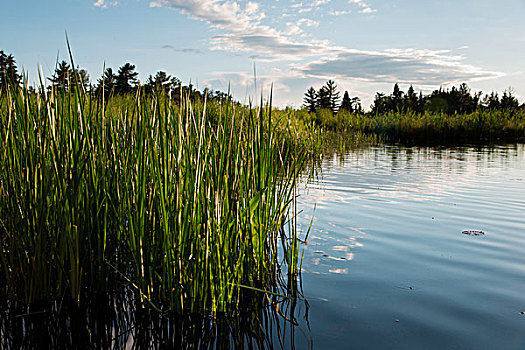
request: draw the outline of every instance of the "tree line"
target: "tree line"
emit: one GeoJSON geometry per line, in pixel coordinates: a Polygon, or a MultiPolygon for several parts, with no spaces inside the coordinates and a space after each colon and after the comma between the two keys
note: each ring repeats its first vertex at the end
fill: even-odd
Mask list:
{"type": "Polygon", "coordinates": [[[318,110],[323,109],[327,109],[336,114],[339,110],[343,110],[354,113],[361,113],[363,112],[360,99],[358,97],[350,98],[348,91],[345,92],[341,101],[340,93],[337,89],[336,83],[329,79],[326,84],[322,86],[319,90],[315,90],[314,87],[310,87],[305,94],[304,101],[304,106],[309,112],[314,113],[318,110]]]}
{"type": "Polygon", "coordinates": [[[390,97],[380,93],[376,94],[374,102],[372,106],[372,113],[377,114],[381,114],[393,111],[402,111],[400,112],[413,111],[419,113],[429,112],[451,114],[468,114],[480,110],[515,110],[521,108],[525,108],[525,104],[520,106],[518,99],[514,96],[511,88],[504,91],[500,98],[497,92],[483,95],[482,92],[473,93],[465,82],[458,87],[453,87],[449,89],[439,88],[428,95],[416,94],[412,85],[405,94],[396,83],[390,97]]]}
{"type": "MultiPolygon", "coordinates": [[[[425,96],[422,92],[416,93],[412,85],[406,92],[402,91],[396,82],[391,95],[377,92],[369,114],[374,115],[392,112],[413,112],[421,114],[426,112],[452,114],[468,114],[480,110],[510,110],[525,109],[525,103],[520,105],[518,99],[514,96],[511,88],[505,90],[501,96],[496,92],[484,95],[480,92],[473,93],[466,83],[447,89],[440,88],[425,96]]],[[[303,107],[313,113],[320,109],[326,109],[335,114],[341,109],[352,113],[363,113],[359,97],[351,98],[346,90],[343,99],[339,102],[340,94],[334,81],[329,80],[318,91],[311,87],[305,93],[303,107]]]]}
{"type": "MultiPolygon", "coordinates": [[[[110,67],[106,68],[101,78],[97,79],[96,84],[91,84],[89,74],[86,70],[79,67],[73,67],[67,62],[63,60],[57,63],[52,75],[46,78],[48,85],[45,87],[49,90],[53,89],[56,91],[67,91],[76,86],[80,86],[87,92],[100,96],[108,97],[111,95],[122,95],[131,93],[141,89],[147,93],[151,93],[155,90],[159,89],[174,97],[188,93],[191,99],[202,99],[206,96],[209,100],[223,100],[231,96],[226,93],[218,90],[214,91],[206,89],[202,92],[195,89],[191,83],[187,85],[183,85],[180,79],[170,75],[164,71],[158,71],[154,76],[149,75],[144,84],[141,84],[138,78],[139,73],[136,70],[136,66],[128,62],[122,65],[115,71],[110,67]]],[[[23,83],[23,78],[19,71],[13,55],[5,53],[2,49],[0,52],[0,89],[7,87],[8,84],[19,86],[23,83]]],[[[34,87],[29,87],[34,91],[34,87]]]]}
{"type": "MultiPolygon", "coordinates": [[[[102,77],[97,80],[95,84],[91,84],[88,72],[80,67],[72,67],[65,60],[57,63],[53,74],[47,78],[48,83],[47,88],[62,91],[67,91],[78,83],[86,91],[106,98],[111,95],[126,94],[137,91],[141,87],[147,94],[159,88],[172,96],[179,96],[187,93],[192,100],[198,98],[203,99],[205,94],[209,100],[223,100],[229,95],[219,90],[213,91],[206,89],[202,92],[195,89],[192,84],[183,85],[180,79],[171,76],[164,71],[158,71],[154,76],[149,75],[144,84],[140,84],[135,65],[128,62],[119,67],[115,72],[111,67],[105,69],[102,77]]],[[[501,96],[496,92],[482,96],[481,92],[473,93],[466,83],[447,89],[440,88],[425,96],[421,91],[418,95],[412,86],[404,93],[396,82],[390,96],[377,91],[369,114],[375,115],[393,112],[413,112],[422,114],[426,112],[451,114],[458,113],[471,113],[478,110],[506,110],[525,109],[525,103],[520,105],[518,99],[514,96],[511,88],[505,90],[501,96]]],[[[336,84],[333,80],[329,80],[318,90],[311,86],[305,93],[303,107],[312,113],[322,109],[328,110],[335,114],[340,110],[352,113],[364,113],[359,97],[350,97],[349,92],[345,91],[342,98],[336,84]]],[[[14,56],[0,49],[0,89],[6,87],[8,83],[18,86],[22,84],[23,78],[18,69],[14,56]]]]}

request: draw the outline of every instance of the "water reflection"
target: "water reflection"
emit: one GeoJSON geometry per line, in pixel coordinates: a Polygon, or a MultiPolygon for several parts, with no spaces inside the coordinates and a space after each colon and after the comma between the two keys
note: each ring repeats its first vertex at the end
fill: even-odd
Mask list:
{"type": "Polygon", "coordinates": [[[182,315],[158,312],[152,308],[141,308],[131,295],[98,295],[89,300],[85,300],[80,304],[54,303],[47,305],[36,305],[29,309],[21,309],[14,305],[10,305],[0,318],[0,349],[67,348],[125,349],[224,348],[279,348],[294,349],[297,337],[301,337],[301,342],[309,345],[308,304],[299,294],[283,297],[276,295],[256,293],[248,293],[238,307],[229,314],[221,314],[214,317],[204,317],[200,314],[188,314],[182,315]]]}
{"type": "Polygon", "coordinates": [[[310,318],[314,343],[325,348],[339,348],[439,349],[448,348],[490,349],[498,348],[519,349],[524,348],[523,325],[519,312],[524,304],[525,256],[522,251],[525,241],[525,144],[482,148],[472,147],[434,148],[383,146],[356,150],[324,160],[320,178],[304,178],[299,204],[304,210],[300,226],[305,227],[314,219],[303,264],[303,286],[311,305],[310,318]],[[473,237],[462,234],[466,229],[486,232],[483,236],[473,237]]]}

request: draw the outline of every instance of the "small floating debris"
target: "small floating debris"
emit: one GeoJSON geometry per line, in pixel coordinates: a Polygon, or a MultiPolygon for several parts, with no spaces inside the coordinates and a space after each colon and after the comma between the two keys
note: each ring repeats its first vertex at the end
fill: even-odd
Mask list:
{"type": "Polygon", "coordinates": [[[521,311],[523,312],[520,312],[521,315],[525,315],[525,311],[521,311]]]}
{"type": "Polygon", "coordinates": [[[461,232],[464,233],[462,234],[473,236],[480,236],[486,234],[482,231],[472,230],[466,230],[461,232]]]}

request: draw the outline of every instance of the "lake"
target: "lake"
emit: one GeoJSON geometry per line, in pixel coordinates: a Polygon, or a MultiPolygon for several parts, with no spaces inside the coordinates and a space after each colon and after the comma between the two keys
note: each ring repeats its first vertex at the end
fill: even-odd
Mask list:
{"type": "Polygon", "coordinates": [[[317,177],[304,177],[298,189],[298,229],[304,233],[312,222],[300,277],[303,296],[296,301],[271,294],[273,307],[267,307],[268,294],[254,293],[254,308],[243,311],[231,320],[201,318],[197,315],[165,317],[148,310],[137,309],[131,297],[121,294],[96,296],[80,308],[75,304],[68,308],[59,301],[54,304],[59,313],[31,313],[0,320],[0,348],[45,348],[55,344],[68,344],[72,347],[127,348],[220,348],[230,346],[321,349],[525,349],[525,224],[525,144],[493,147],[415,148],[384,146],[363,148],[324,159],[317,177]],[[462,231],[482,231],[484,235],[465,235],[462,231]],[[297,326],[287,321],[294,315],[297,326]]]}
{"type": "Polygon", "coordinates": [[[306,231],[313,215],[314,219],[304,257],[302,277],[303,291],[308,304],[307,321],[305,307],[298,315],[300,329],[295,332],[295,348],[348,349],[525,349],[525,291],[525,144],[493,147],[429,148],[411,148],[391,146],[369,147],[325,160],[322,166],[322,175],[302,186],[298,205],[303,211],[299,218],[300,227],[306,231]],[[473,236],[463,234],[465,230],[483,231],[485,235],[473,236]]]}

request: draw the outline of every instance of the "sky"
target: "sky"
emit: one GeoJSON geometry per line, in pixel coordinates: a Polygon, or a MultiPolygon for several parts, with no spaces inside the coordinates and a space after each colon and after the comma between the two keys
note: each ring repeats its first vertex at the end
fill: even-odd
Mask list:
{"type": "Polygon", "coordinates": [[[274,105],[299,107],[303,102],[304,92],[311,86],[318,89],[329,79],[335,80],[341,92],[349,91],[350,95],[360,97],[365,108],[369,107],[376,92],[390,93],[396,81],[405,92],[410,85],[426,94],[441,86],[445,88],[465,82],[475,91],[492,92],[511,88],[521,102],[525,102],[525,0],[309,0],[252,0],[23,0],[1,0],[0,49],[12,54],[31,80],[36,82],[40,66],[44,76],[51,76],[57,60],[68,59],[65,35],[67,31],[76,64],[89,71],[93,83],[101,76],[104,66],[115,69],[127,62],[135,63],[141,81],[161,70],[199,88],[227,91],[229,86],[235,98],[243,102],[260,95],[268,96],[273,83],[274,105]]]}

